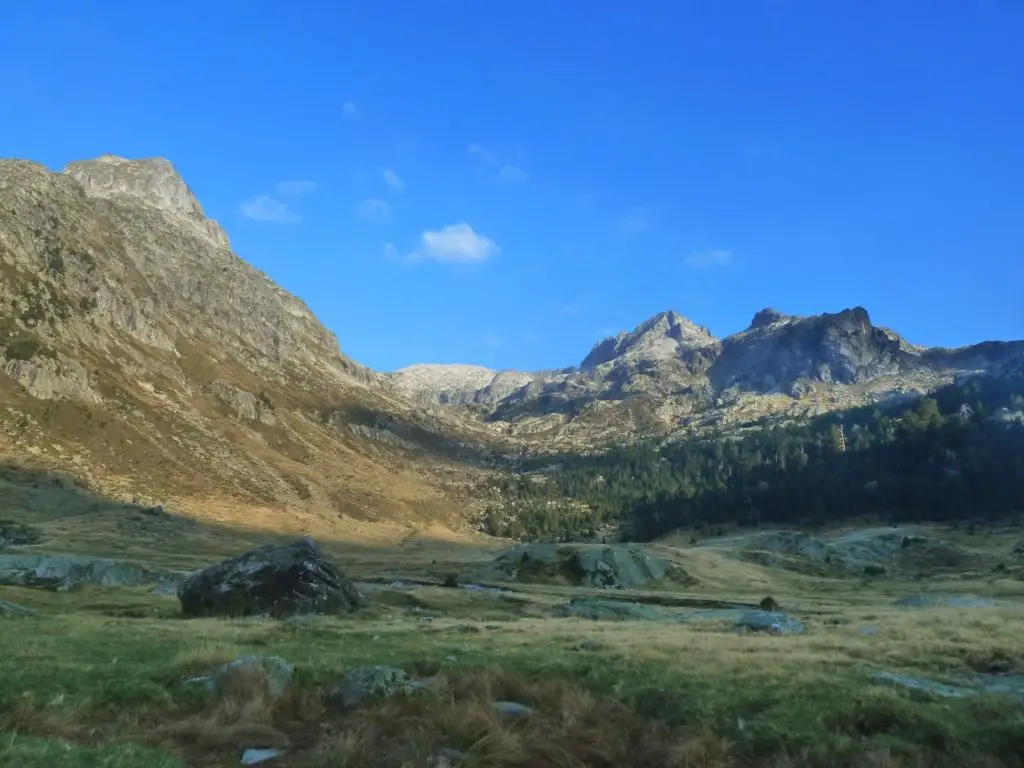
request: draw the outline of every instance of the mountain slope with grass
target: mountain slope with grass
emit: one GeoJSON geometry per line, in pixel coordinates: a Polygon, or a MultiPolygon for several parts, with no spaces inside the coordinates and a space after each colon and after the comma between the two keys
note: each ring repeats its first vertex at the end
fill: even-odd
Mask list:
{"type": "Polygon", "coordinates": [[[137,498],[251,525],[329,528],[341,521],[377,519],[405,524],[446,517],[457,523],[462,500],[447,478],[454,464],[486,453],[476,434],[445,414],[427,415],[381,376],[344,356],[336,339],[301,302],[232,253],[226,233],[206,216],[191,190],[166,159],[130,160],[107,156],[69,165],[63,174],[20,160],[0,160],[0,398],[0,454],[37,465],[72,472],[88,485],[121,498],[137,498]]]}

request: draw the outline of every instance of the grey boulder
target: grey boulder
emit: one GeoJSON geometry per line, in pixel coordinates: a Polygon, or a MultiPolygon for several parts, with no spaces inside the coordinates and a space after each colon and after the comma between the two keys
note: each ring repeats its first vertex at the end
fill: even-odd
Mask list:
{"type": "Polygon", "coordinates": [[[286,545],[267,545],[227,560],[192,574],[183,580],[177,591],[184,615],[191,617],[215,616],[234,617],[262,615],[278,618],[309,614],[346,614],[359,608],[362,600],[354,584],[321,554],[312,539],[306,538],[286,545]]]}

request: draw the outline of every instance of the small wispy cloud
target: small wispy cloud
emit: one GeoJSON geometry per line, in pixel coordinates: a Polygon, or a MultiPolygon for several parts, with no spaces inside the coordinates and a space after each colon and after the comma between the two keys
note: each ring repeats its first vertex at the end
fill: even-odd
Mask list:
{"type": "Polygon", "coordinates": [[[496,157],[492,152],[482,145],[474,142],[469,144],[466,151],[468,155],[475,157],[489,164],[496,162],[496,157]]]}
{"type": "Polygon", "coordinates": [[[392,169],[388,168],[382,170],[381,174],[384,181],[388,186],[397,191],[401,191],[405,189],[406,186],[405,181],[392,169]]]}
{"type": "Polygon", "coordinates": [[[496,150],[475,142],[468,145],[466,153],[477,161],[478,169],[486,173],[488,182],[499,183],[521,183],[527,181],[527,174],[521,165],[510,161],[514,160],[521,163],[526,154],[521,147],[507,148],[496,150]]]}
{"type": "Polygon", "coordinates": [[[355,103],[351,100],[347,100],[342,105],[342,114],[349,119],[358,119],[360,116],[360,112],[355,103]]]}
{"type": "Polygon", "coordinates": [[[506,183],[515,183],[524,182],[528,175],[519,167],[511,164],[505,164],[495,177],[495,181],[506,183]]]}
{"type": "Polygon", "coordinates": [[[559,306],[557,310],[559,315],[567,317],[575,317],[583,313],[584,308],[581,304],[573,303],[567,303],[559,306]]]}
{"type": "Polygon", "coordinates": [[[381,249],[381,257],[388,261],[402,261],[402,256],[400,250],[391,242],[386,242],[381,249]]]}
{"type": "Polygon", "coordinates": [[[379,221],[388,221],[391,217],[391,206],[385,201],[374,198],[368,198],[363,200],[356,205],[356,214],[365,219],[379,221]]]}
{"type": "Polygon", "coordinates": [[[501,347],[504,343],[503,338],[497,334],[492,332],[485,334],[483,341],[486,346],[492,348],[501,347]]]}
{"type": "Polygon", "coordinates": [[[523,331],[520,335],[521,341],[526,344],[531,344],[537,341],[539,335],[534,331],[529,330],[523,331]]]}
{"type": "Polygon", "coordinates": [[[278,195],[285,197],[297,197],[315,191],[318,186],[316,182],[308,180],[281,181],[275,185],[275,190],[278,195]]]}
{"type": "Polygon", "coordinates": [[[615,226],[618,231],[623,234],[638,234],[648,229],[650,223],[648,213],[642,208],[635,208],[615,221],[615,226]]]}
{"type": "Polygon", "coordinates": [[[499,246],[491,239],[475,232],[466,222],[447,226],[439,230],[429,230],[422,233],[421,238],[420,249],[409,256],[408,261],[416,261],[431,260],[444,263],[458,263],[463,264],[482,263],[500,252],[499,246]]]}
{"type": "Polygon", "coordinates": [[[728,266],[732,264],[734,260],[734,255],[732,251],[724,249],[710,249],[694,252],[685,257],[684,264],[690,268],[703,269],[728,266]]]}
{"type": "Polygon", "coordinates": [[[257,221],[277,223],[295,223],[300,221],[300,216],[290,209],[288,205],[270,196],[260,196],[245,202],[241,206],[241,213],[248,218],[257,221]]]}

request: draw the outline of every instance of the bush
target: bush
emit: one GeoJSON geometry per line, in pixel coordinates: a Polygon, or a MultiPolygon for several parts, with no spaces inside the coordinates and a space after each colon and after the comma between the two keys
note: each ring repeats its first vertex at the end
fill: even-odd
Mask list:
{"type": "Polygon", "coordinates": [[[27,361],[37,357],[47,357],[53,359],[56,355],[37,334],[27,331],[21,331],[10,339],[4,354],[6,360],[20,360],[27,361]]]}

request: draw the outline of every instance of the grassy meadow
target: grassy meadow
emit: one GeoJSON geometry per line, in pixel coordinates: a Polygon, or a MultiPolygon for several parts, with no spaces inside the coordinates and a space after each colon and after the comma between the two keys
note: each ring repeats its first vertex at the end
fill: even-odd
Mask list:
{"type": "Polygon", "coordinates": [[[463,766],[910,766],[1024,766],[1024,707],[1014,698],[991,695],[946,698],[873,681],[872,674],[883,670],[950,682],[995,669],[1006,674],[1024,674],[1024,583],[1015,570],[954,576],[935,584],[823,579],[741,563],[707,552],[661,547],[701,582],[678,597],[755,601],[769,592],[809,628],[804,636],[739,635],[722,622],[615,622],[553,617],[552,607],[585,590],[537,584],[502,593],[433,587],[397,588],[379,582],[382,574],[429,575],[449,566],[469,572],[487,552],[439,540],[420,540],[373,551],[335,545],[335,560],[356,579],[378,577],[363,587],[368,606],[355,616],[282,621],[182,619],[176,598],[150,595],[147,590],[88,587],[65,594],[0,586],[0,599],[37,609],[33,617],[0,619],[0,766],[96,766],[130,768],[237,765],[245,748],[282,748],[285,753],[265,765],[315,768],[444,765],[440,750],[459,750],[463,766]],[[409,697],[376,700],[344,713],[329,706],[329,692],[349,668],[360,665],[397,665],[427,684],[428,690],[409,697]],[[295,666],[295,680],[284,698],[270,698],[266,679],[254,673],[214,695],[200,694],[182,681],[247,653],[283,658],[295,666]],[[999,597],[992,607],[904,609],[893,606],[894,596],[926,589],[999,597]],[[492,701],[514,701],[534,708],[533,716],[509,720],[491,710],[492,701]]]}

